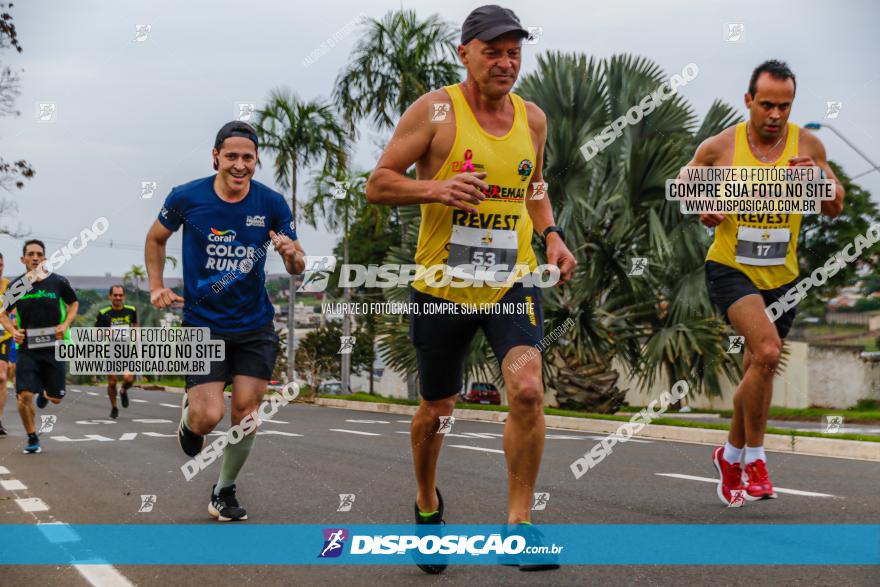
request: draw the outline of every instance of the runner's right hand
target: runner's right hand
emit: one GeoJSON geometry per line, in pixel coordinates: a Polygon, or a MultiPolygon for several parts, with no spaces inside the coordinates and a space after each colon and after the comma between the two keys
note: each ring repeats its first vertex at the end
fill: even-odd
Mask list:
{"type": "Polygon", "coordinates": [[[22,329],[23,330],[13,330],[12,333],[13,338],[16,343],[21,344],[23,343],[26,337],[26,330],[22,329]]]}
{"type": "Polygon", "coordinates": [[[449,206],[458,208],[470,213],[477,213],[477,209],[468,204],[478,205],[486,196],[479,190],[488,190],[489,186],[483,180],[488,174],[484,172],[478,173],[465,172],[458,174],[454,177],[443,181],[435,181],[432,191],[433,199],[437,202],[449,206]]]}
{"type": "Polygon", "coordinates": [[[150,298],[152,305],[161,309],[169,307],[176,304],[183,305],[184,299],[169,288],[151,290],[150,298]]]}
{"type": "Polygon", "coordinates": [[[700,221],[707,227],[711,228],[716,226],[721,223],[724,219],[724,214],[710,213],[702,214],[701,212],[700,217],[700,221]]]}

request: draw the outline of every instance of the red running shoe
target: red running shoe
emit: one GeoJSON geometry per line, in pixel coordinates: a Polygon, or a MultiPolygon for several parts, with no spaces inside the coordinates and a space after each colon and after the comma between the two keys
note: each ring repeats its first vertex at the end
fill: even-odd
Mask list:
{"type": "Polygon", "coordinates": [[[713,462],[719,475],[719,481],[717,487],[717,494],[722,503],[729,507],[741,507],[744,503],[745,490],[742,481],[742,466],[738,463],[730,463],[723,459],[724,447],[717,447],[713,453],[713,462]]]}
{"type": "Polygon", "coordinates": [[[745,491],[745,499],[751,501],[756,501],[766,499],[773,499],[777,498],[764,461],[760,459],[746,465],[745,470],[747,477],[747,483],[745,491]]]}

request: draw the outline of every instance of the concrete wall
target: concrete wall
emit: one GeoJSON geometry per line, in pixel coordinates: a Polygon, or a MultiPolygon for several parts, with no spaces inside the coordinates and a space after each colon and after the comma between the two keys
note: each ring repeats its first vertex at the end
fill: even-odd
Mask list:
{"type": "MultiPolygon", "coordinates": [[[[863,358],[860,351],[845,347],[826,345],[810,345],[805,342],[786,342],[789,354],[785,367],[774,379],[773,405],[778,407],[801,408],[816,406],[835,408],[847,408],[855,405],[859,399],[880,399],[880,357],[863,358]]],[[[630,405],[643,406],[670,388],[670,382],[660,378],[650,389],[638,381],[622,377],[620,387],[630,387],[626,397],[630,405]]],[[[712,409],[731,409],[735,384],[722,379],[722,396],[710,398],[704,395],[689,395],[685,403],[695,408],[712,409]]]]}
{"type": "Polygon", "coordinates": [[[860,350],[847,347],[814,344],[810,346],[809,361],[807,366],[810,385],[810,400],[812,405],[828,407],[848,407],[854,405],[860,399],[880,399],[880,361],[876,358],[862,358],[860,350]]]}
{"type": "MultiPolygon", "coordinates": [[[[773,406],[799,408],[818,406],[833,408],[847,408],[855,405],[859,399],[880,399],[880,357],[862,358],[860,351],[838,346],[819,345],[788,341],[786,345],[789,353],[784,369],[774,378],[773,406]]],[[[649,388],[641,381],[627,377],[622,366],[615,360],[614,367],[622,374],[618,386],[627,389],[626,401],[632,406],[644,406],[672,386],[663,375],[649,388]]],[[[709,409],[732,409],[732,396],[739,381],[732,383],[722,378],[722,395],[713,397],[697,394],[692,390],[684,403],[694,408],[709,409]]],[[[384,396],[407,398],[407,381],[398,373],[386,367],[382,377],[375,380],[375,391],[384,396]]],[[[353,390],[367,389],[367,378],[352,377],[353,390]]],[[[545,398],[545,405],[556,405],[549,391],[545,398]]]]}

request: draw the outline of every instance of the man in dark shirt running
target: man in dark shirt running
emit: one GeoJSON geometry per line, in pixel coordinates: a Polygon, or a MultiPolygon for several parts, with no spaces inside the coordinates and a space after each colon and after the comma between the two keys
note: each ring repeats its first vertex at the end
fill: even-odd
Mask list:
{"type": "MultiPolygon", "coordinates": [[[[153,306],[160,308],[183,303],[183,326],[210,328],[212,339],[223,341],[226,359],[212,362],[209,375],[188,375],[178,436],[182,450],[191,457],[197,456],[204,446],[204,439],[222,419],[225,411],[224,387],[232,383],[231,423],[234,427],[259,407],[275,365],[280,342],[273,326],[274,309],[265,287],[266,250],[271,246],[282,256],[286,270],[292,274],[303,272],[305,265],[304,252],[299,245],[290,208],[280,194],[252,178],[257,162],[258,137],[250,124],[230,121],[219,130],[212,153],[217,174],[173,188],[147,236],[145,255],[153,306]],[[164,286],[165,242],[183,226],[184,298],[164,286]]],[[[246,520],[247,514],[237,501],[235,481],[250,452],[256,435],[253,429],[237,442],[231,439],[225,447],[219,479],[212,492],[208,512],[219,521],[246,520]]]]}
{"type": "Polygon", "coordinates": [[[43,264],[46,259],[44,242],[32,238],[24,244],[21,260],[27,269],[26,273],[14,280],[6,290],[0,315],[0,326],[12,333],[13,339],[21,346],[18,350],[16,388],[18,408],[28,439],[24,453],[40,453],[41,449],[35,425],[35,415],[32,399],[35,394],[38,408],[44,409],[48,402],[59,404],[65,395],[66,364],[55,359],[55,342],[64,339],[71,324],[77,313],[79,304],[76,295],[66,278],[47,271],[43,264]],[[10,319],[9,314],[14,308],[16,319],[14,324],[10,319]]]}
{"type": "MultiPolygon", "coordinates": [[[[135,307],[125,304],[125,288],[121,285],[112,285],[108,294],[111,304],[99,310],[95,323],[95,327],[116,328],[134,328],[138,326],[137,311],[135,307]]],[[[118,418],[117,395],[117,374],[108,374],[108,395],[111,405],[110,418],[118,418]]],[[[134,382],[134,374],[126,371],[122,376],[122,388],[120,394],[121,403],[123,408],[128,408],[129,404],[128,390],[134,382]]]]}

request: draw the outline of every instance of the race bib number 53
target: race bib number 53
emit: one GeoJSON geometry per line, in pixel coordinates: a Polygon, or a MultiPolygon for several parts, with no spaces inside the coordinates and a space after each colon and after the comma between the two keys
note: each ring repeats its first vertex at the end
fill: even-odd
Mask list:
{"type": "Polygon", "coordinates": [[[453,275],[464,278],[495,279],[504,279],[513,269],[516,264],[518,251],[517,233],[512,230],[497,230],[457,226],[453,226],[450,241],[449,254],[447,264],[453,271],[453,275]]]}

